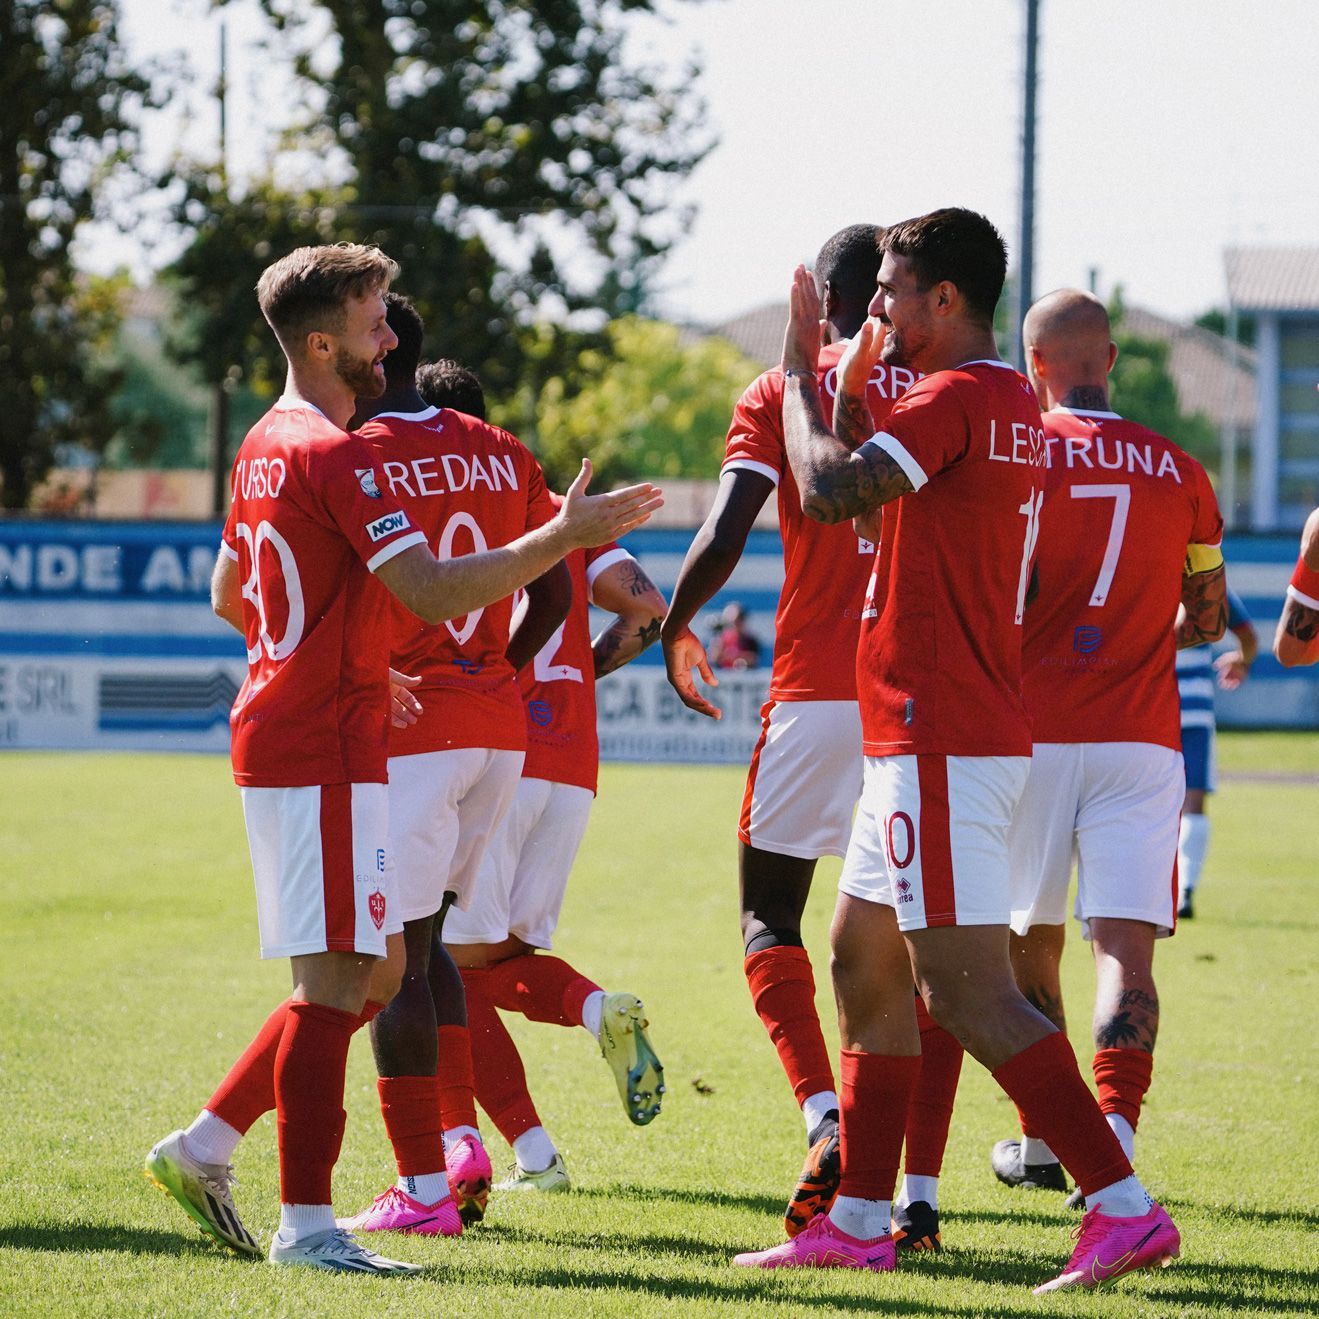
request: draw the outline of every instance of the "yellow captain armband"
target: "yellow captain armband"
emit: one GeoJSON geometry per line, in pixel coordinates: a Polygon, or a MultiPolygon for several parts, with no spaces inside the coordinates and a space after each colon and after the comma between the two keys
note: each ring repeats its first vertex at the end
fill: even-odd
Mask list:
{"type": "Polygon", "coordinates": [[[1184,575],[1188,576],[1211,571],[1223,566],[1224,560],[1220,545],[1190,544],[1188,549],[1185,561],[1184,575]]]}

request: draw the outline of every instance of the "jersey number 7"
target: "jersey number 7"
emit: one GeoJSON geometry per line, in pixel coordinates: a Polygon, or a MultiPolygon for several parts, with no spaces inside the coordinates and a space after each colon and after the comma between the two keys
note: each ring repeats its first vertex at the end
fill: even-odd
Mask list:
{"type": "Polygon", "coordinates": [[[1114,503],[1111,523],[1104,555],[1089,603],[1092,606],[1104,606],[1108,597],[1120,555],[1128,518],[1131,495],[1130,486],[1123,484],[1074,485],[1069,492],[1074,499],[1112,499],[1114,503]]]}

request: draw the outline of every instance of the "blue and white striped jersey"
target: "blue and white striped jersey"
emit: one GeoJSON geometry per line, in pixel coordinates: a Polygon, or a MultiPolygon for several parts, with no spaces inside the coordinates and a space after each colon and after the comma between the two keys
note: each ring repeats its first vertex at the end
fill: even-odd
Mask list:
{"type": "MultiPolygon", "coordinates": [[[[1180,650],[1176,653],[1176,672],[1181,708],[1181,725],[1183,729],[1195,727],[1214,727],[1214,713],[1215,672],[1213,666],[1215,652],[1212,643],[1180,650]]],[[[1251,619],[1240,597],[1229,587],[1227,592],[1229,629],[1250,623],[1251,619]]]]}

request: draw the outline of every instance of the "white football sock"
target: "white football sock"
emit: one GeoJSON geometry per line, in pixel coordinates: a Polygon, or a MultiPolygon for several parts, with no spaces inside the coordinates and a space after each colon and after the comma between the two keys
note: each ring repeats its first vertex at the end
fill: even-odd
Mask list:
{"type": "Polygon", "coordinates": [[[1189,814],[1182,817],[1179,834],[1178,855],[1179,884],[1182,894],[1196,890],[1207,853],[1210,835],[1210,820],[1205,814],[1189,814]]]}
{"type": "Polygon", "coordinates": [[[185,1132],[185,1148],[192,1157],[205,1164],[226,1165],[230,1163],[234,1152],[243,1135],[225,1121],[208,1110],[204,1109],[185,1132]]]}
{"type": "Polygon", "coordinates": [[[1039,1165],[1059,1162],[1058,1158],[1045,1141],[1023,1135],[1021,1142],[1022,1163],[1033,1165],[1039,1165]]]}
{"type": "Polygon", "coordinates": [[[897,1203],[902,1206],[908,1206],[918,1201],[924,1201],[933,1209],[938,1209],[938,1186],[939,1178],[935,1176],[905,1174],[897,1203]]]}
{"type": "Polygon", "coordinates": [[[1100,1208],[1104,1215],[1112,1217],[1139,1217],[1149,1212],[1153,1205],[1152,1199],[1145,1190],[1137,1177],[1132,1175],[1085,1198],[1086,1210],[1100,1208]]]}
{"type": "Polygon", "coordinates": [[[548,1169],[553,1163],[557,1153],[557,1149],[543,1127],[535,1126],[520,1135],[513,1141],[512,1146],[518,1166],[523,1170],[529,1172],[539,1172],[548,1169]]]}
{"type": "Polygon", "coordinates": [[[891,1202],[844,1196],[837,1196],[828,1214],[829,1220],[843,1232],[858,1239],[869,1240],[889,1234],[891,1229],[891,1202]]]}
{"type": "Polygon", "coordinates": [[[599,1038],[605,994],[603,990],[596,990],[589,994],[582,1005],[582,1025],[591,1034],[592,1038],[598,1040],[599,1038]]]}
{"type": "Polygon", "coordinates": [[[810,1095],[803,1101],[802,1112],[808,1137],[830,1112],[837,1114],[839,1110],[839,1100],[835,1091],[823,1091],[810,1095]]]}
{"type": "Polygon", "coordinates": [[[1128,1161],[1134,1161],[1134,1141],[1135,1133],[1129,1122],[1120,1115],[1112,1113],[1104,1113],[1105,1119],[1121,1144],[1128,1161]]]}
{"type": "Polygon", "coordinates": [[[444,1151],[447,1156],[455,1145],[465,1137],[472,1137],[479,1143],[483,1144],[479,1130],[469,1125],[464,1125],[443,1131],[442,1135],[444,1151]]]}
{"type": "Polygon", "coordinates": [[[422,1205],[433,1206],[450,1193],[446,1172],[424,1174],[400,1175],[397,1182],[397,1188],[422,1205]]]}
{"type": "Polygon", "coordinates": [[[337,1226],[332,1207],[328,1205],[313,1205],[281,1204],[281,1212],[279,1232],[286,1242],[302,1240],[333,1229],[337,1226]]]}

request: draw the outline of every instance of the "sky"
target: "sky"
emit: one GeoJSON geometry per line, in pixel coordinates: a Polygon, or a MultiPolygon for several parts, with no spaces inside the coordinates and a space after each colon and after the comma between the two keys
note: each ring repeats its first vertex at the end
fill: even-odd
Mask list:
{"type": "MultiPolygon", "coordinates": [[[[839,228],[857,222],[890,222],[945,205],[967,205],[990,216],[1016,251],[1025,0],[658,0],[667,22],[642,22],[631,39],[634,55],[676,69],[694,52],[705,66],[699,85],[718,144],[673,198],[696,207],[696,218],[659,277],[660,309],[674,319],[710,325],[785,296],[792,270],[839,228]]],[[[1319,244],[1319,18],[1313,0],[1277,0],[1246,6],[1230,0],[1040,0],[1035,292],[1096,281],[1103,296],[1120,284],[1127,302],[1184,320],[1226,301],[1222,252],[1231,245],[1319,244]]],[[[147,140],[155,157],[214,144],[217,117],[204,95],[215,80],[218,23],[201,0],[122,0],[125,36],[134,54],[160,56],[183,50],[196,73],[194,95],[157,116],[147,140]]],[[[239,174],[260,168],[281,120],[278,67],[263,50],[254,0],[230,5],[230,168],[239,174]]],[[[171,254],[100,234],[82,244],[81,257],[93,269],[125,261],[141,274],[171,254]]]]}

